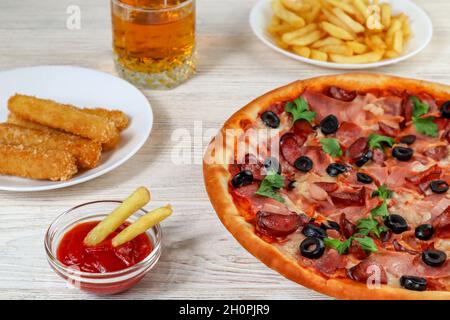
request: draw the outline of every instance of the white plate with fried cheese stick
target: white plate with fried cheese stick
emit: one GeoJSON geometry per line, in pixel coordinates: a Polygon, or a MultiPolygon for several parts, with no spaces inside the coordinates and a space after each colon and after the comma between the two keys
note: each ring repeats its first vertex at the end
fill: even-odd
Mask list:
{"type": "Polygon", "coordinates": [[[431,40],[433,32],[431,21],[425,12],[410,0],[259,0],[253,8],[250,14],[250,24],[256,36],[265,44],[271,48],[293,59],[322,67],[338,69],[365,69],[379,67],[400,62],[415,55],[424,49],[431,40]]]}
{"type": "Polygon", "coordinates": [[[66,187],[85,182],[107,173],[116,168],[132,157],[143,146],[150,134],[153,123],[153,115],[150,103],[139,90],[124,80],[102,72],[74,66],[38,66],[0,72],[0,190],[22,192],[50,190],[66,187]]]}

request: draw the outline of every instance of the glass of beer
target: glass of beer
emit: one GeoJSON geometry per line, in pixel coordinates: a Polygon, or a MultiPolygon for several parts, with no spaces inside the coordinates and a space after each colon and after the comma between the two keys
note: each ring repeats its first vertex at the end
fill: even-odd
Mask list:
{"type": "Polygon", "coordinates": [[[167,89],[175,87],[189,78],[195,73],[195,0],[111,0],[113,36],[113,44],[116,67],[120,76],[142,88],[157,89],[167,89]]]}

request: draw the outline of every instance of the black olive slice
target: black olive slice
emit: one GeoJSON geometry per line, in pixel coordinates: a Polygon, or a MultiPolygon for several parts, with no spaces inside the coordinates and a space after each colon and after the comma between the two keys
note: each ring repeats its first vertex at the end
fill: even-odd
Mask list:
{"type": "Polygon", "coordinates": [[[434,180],[430,182],[430,187],[433,192],[438,194],[442,194],[447,192],[449,188],[449,186],[447,182],[443,180],[434,180]]]}
{"type": "Polygon", "coordinates": [[[302,232],[306,237],[314,237],[323,238],[327,237],[327,231],[318,226],[313,223],[308,223],[303,227],[302,232]]]}
{"type": "Polygon", "coordinates": [[[371,160],[373,156],[373,152],[372,150],[368,150],[364,155],[357,160],[355,161],[355,165],[359,167],[361,167],[370,160],[371,160]]]}
{"type": "Polygon", "coordinates": [[[400,278],[400,285],[404,288],[409,290],[418,291],[425,291],[427,287],[427,280],[423,278],[414,276],[409,276],[405,275],[400,278]]]}
{"type": "Polygon", "coordinates": [[[280,124],[280,120],[279,118],[274,112],[270,111],[267,111],[263,113],[262,112],[261,119],[267,127],[274,128],[278,128],[280,124]]]}
{"type": "Polygon", "coordinates": [[[355,175],[357,176],[357,181],[358,181],[364,184],[369,184],[373,182],[373,178],[367,174],[359,172],[355,175]]]}
{"type": "Polygon", "coordinates": [[[450,117],[450,101],[447,101],[443,103],[440,109],[442,117],[445,118],[449,119],[450,117]]]}
{"type": "Polygon", "coordinates": [[[326,135],[334,133],[338,130],[339,125],[339,121],[336,116],[332,115],[329,115],[323,119],[322,120],[320,123],[320,126],[322,133],[326,135]]]}
{"type": "Polygon", "coordinates": [[[347,171],[347,169],[343,164],[337,163],[332,163],[327,167],[326,171],[329,176],[334,177],[338,176],[338,175],[343,173],[347,171]]]}
{"type": "Polygon", "coordinates": [[[409,145],[413,144],[416,140],[416,136],[414,135],[408,135],[404,136],[400,138],[400,142],[405,144],[409,145]]]}
{"type": "Polygon", "coordinates": [[[323,240],[319,238],[305,238],[300,245],[300,251],[301,255],[307,258],[312,259],[316,259],[320,258],[323,254],[325,250],[325,246],[323,240]]]}
{"type": "Polygon", "coordinates": [[[336,222],[331,220],[327,220],[326,225],[325,223],[321,223],[320,228],[324,229],[325,230],[329,230],[327,229],[333,230],[340,231],[340,225],[336,222]]]}
{"type": "Polygon", "coordinates": [[[424,224],[420,225],[415,228],[415,237],[421,240],[428,240],[433,236],[434,230],[433,226],[430,224],[424,224]]]}
{"type": "Polygon", "coordinates": [[[231,184],[232,182],[233,187],[237,188],[248,185],[252,183],[254,179],[253,180],[253,175],[251,171],[249,170],[243,170],[235,175],[232,179],[231,184]]]}
{"type": "Polygon", "coordinates": [[[388,228],[392,230],[392,232],[396,234],[400,234],[407,230],[408,230],[408,225],[406,221],[402,216],[395,214],[391,214],[385,218],[384,223],[388,228]]]}
{"type": "Polygon", "coordinates": [[[309,157],[305,156],[300,156],[302,157],[297,158],[294,163],[294,167],[298,170],[303,172],[307,172],[311,170],[313,166],[313,162],[309,157]]]}
{"type": "Polygon", "coordinates": [[[396,158],[397,160],[402,161],[408,161],[412,158],[413,154],[413,149],[404,147],[394,147],[392,151],[392,156],[396,158]]]}
{"type": "Polygon", "coordinates": [[[429,249],[422,252],[422,258],[423,262],[430,266],[434,267],[438,267],[443,265],[446,261],[447,257],[446,253],[440,250],[433,249],[429,249]]]}

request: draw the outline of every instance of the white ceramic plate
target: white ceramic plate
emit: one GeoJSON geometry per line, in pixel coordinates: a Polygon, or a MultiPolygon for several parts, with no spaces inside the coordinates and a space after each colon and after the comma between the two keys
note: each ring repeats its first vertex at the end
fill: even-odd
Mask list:
{"type": "Polygon", "coordinates": [[[394,14],[402,12],[409,16],[411,25],[412,35],[404,53],[399,58],[383,60],[378,62],[366,64],[344,64],[328,62],[324,62],[306,58],[287,51],[277,46],[266,30],[272,15],[271,0],[259,0],[253,8],[250,14],[250,24],[253,31],[258,38],[269,47],[293,59],[322,67],[338,69],[362,69],[373,68],[397,63],[413,56],[425,48],[431,40],[433,31],[431,21],[425,12],[415,4],[409,0],[384,0],[381,2],[387,2],[392,5],[394,14]]]}
{"type": "Polygon", "coordinates": [[[126,81],[106,73],[78,67],[64,66],[38,66],[40,67],[22,68],[8,71],[0,72],[0,122],[4,122],[7,118],[7,99],[16,93],[20,93],[49,99],[82,107],[101,107],[122,110],[130,117],[130,126],[121,133],[121,141],[116,149],[102,154],[101,162],[98,167],[78,174],[69,181],[59,182],[26,179],[8,176],[0,176],[0,190],[21,192],[49,190],[61,188],[85,182],[100,176],[118,167],[134,155],[145,143],[151,131],[153,122],[153,113],[149,102],[141,92],[126,81]]]}

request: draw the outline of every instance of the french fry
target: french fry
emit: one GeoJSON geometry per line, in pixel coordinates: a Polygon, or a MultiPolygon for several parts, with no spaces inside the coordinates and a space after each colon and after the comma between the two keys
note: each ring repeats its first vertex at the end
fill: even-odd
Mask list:
{"type": "Polygon", "coordinates": [[[393,50],[399,53],[401,53],[403,50],[403,32],[400,30],[399,30],[395,32],[393,40],[393,44],[392,46],[393,50]]]}
{"type": "Polygon", "coordinates": [[[375,51],[386,50],[387,48],[386,44],[384,42],[379,35],[373,35],[369,37],[370,41],[371,45],[372,44],[371,48],[375,51]]]}
{"type": "Polygon", "coordinates": [[[310,58],[316,60],[323,61],[327,61],[328,58],[328,54],[319,50],[313,49],[311,49],[311,51],[310,58]]]}
{"type": "Polygon", "coordinates": [[[321,25],[324,30],[332,36],[333,36],[340,39],[347,40],[354,40],[354,37],[348,32],[346,30],[339,27],[333,24],[326,22],[322,22],[321,25]]]}
{"type": "Polygon", "coordinates": [[[402,30],[405,42],[409,39],[411,35],[411,31],[410,26],[408,19],[404,20],[402,26],[401,30],[402,30]]]}
{"type": "Polygon", "coordinates": [[[284,33],[281,38],[285,43],[288,43],[296,38],[303,36],[312,32],[316,30],[318,26],[316,25],[318,24],[309,24],[309,25],[291,32],[284,33]]]}
{"type": "Polygon", "coordinates": [[[369,16],[369,13],[368,8],[366,4],[363,0],[353,0],[353,3],[355,7],[364,17],[366,20],[369,16]]]}
{"type": "Polygon", "coordinates": [[[346,42],[347,47],[348,46],[352,49],[355,54],[362,54],[367,52],[368,50],[368,46],[364,44],[357,41],[350,41],[346,42]]]}
{"type": "Polygon", "coordinates": [[[306,58],[309,58],[311,53],[311,49],[309,47],[303,46],[293,46],[292,51],[297,54],[306,58]]]}
{"type": "Polygon", "coordinates": [[[399,57],[400,55],[399,53],[393,50],[389,50],[384,53],[384,58],[391,59],[399,57]]]}
{"type": "Polygon", "coordinates": [[[327,53],[331,53],[338,54],[346,56],[352,56],[353,54],[353,50],[349,47],[345,45],[328,45],[320,47],[320,51],[326,52],[327,53]]]}
{"type": "Polygon", "coordinates": [[[304,2],[305,1],[293,0],[281,0],[282,4],[288,9],[298,13],[304,12],[312,9],[311,5],[304,2]]]}
{"type": "Polygon", "coordinates": [[[310,46],[313,48],[319,48],[323,46],[330,45],[339,45],[345,43],[340,39],[332,37],[328,37],[323,39],[322,39],[315,42],[310,46]]]}
{"type": "Polygon", "coordinates": [[[108,237],[112,233],[124,223],[128,217],[147,204],[150,200],[150,192],[144,187],[140,187],[131,195],[119,206],[110,214],[90,231],[84,240],[84,243],[89,246],[93,246],[98,244],[108,237]]]}
{"type": "Polygon", "coordinates": [[[306,12],[302,13],[302,16],[306,22],[307,24],[311,23],[315,20],[316,20],[319,15],[321,11],[321,9],[320,4],[316,3],[312,6],[311,10],[306,12]]]}
{"type": "Polygon", "coordinates": [[[329,3],[335,7],[338,8],[342,9],[342,10],[351,14],[355,14],[355,10],[353,6],[349,4],[342,1],[336,0],[325,0],[329,3]]]}
{"type": "Polygon", "coordinates": [[[302,27],[306,24],[304,19],[296,14],[286,9],[279,0],[274,0],[272,3],[272,8],[274,12],[275,15],[282,20],[285,21],[289,24],[296,27],[302,27]]]}
{"type": "Polygon", "coordinates": [[[365,29],[363,25],[354,20],[341,9],[339,8],[334,8],[333,11],[334,14],[355,33],[361,33],[365,31],[365,29]]]}
{"type": "Polygon", "coordinates": [[[385,3],[384,3],[380,5],[381,13],[381,22],[386,30],[390,27],[392,14],[392,8],[389,4],[385,3]]]}
{"type": "Polygon", "coordinates": [[[402,25],[402,23],[399,19],[395,19],[391,21],[391,24],[389,28],[386,33],[386,36],[387,38],[394,35],[395,32],[401,29],[402,25]]]}
{"type": "Polygon", "coordinates": [[[322,12],[326,18],[327,21],[339,27],[340,27],[350,33],[354,32],[344,23],[330,11],[324,9],[322,12]]]}
{"type": "Polygon", "coordinates": [[[338,63],[351,64],[363,64],[376,62],[382,59],[384,52],[380,51],[371,51],[371,52],[359,55],[355,55],[350,57],[336,54],[329,54],[331,61],[338,63]]]}
{"type": "Polygon", "coordinates": [[[313,43],[322,38],[325,34],[322,30],[317,30],[312,32],[301,37],[296,38],[288,42],[288,44],[298,46],[305,46],[313,43]]]}
{"type": "Polygon", "coordinates": [[[112,243],[113,247],[117,247],[123,244],[132,240],[139,235],[143,233],[147,230],[151,228],[165,219],[172,214],[173,211],[170,205],[156,209],[148,213],[141,217],[123,230],[117,235],[112,239],[112,243]]]}

